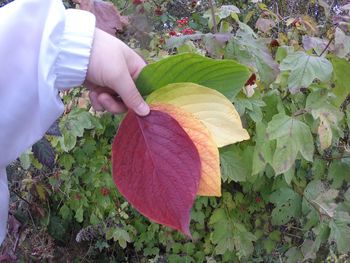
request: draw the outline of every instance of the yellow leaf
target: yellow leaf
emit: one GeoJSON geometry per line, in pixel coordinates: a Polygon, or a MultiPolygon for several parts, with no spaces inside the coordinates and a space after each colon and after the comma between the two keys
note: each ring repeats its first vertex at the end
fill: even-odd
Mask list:
{"type": "Polygon", "coordinates": [[[206,87],[191,83],[178,83],[167,85],[164,87],[155,91],[147,97],[147,102],[152,103],[160,103],[160,102],[172,104],[181,108],[195,115],[209,130],[213,136],[215,142],[218,147],[221,147],[238,142],[249,139],[249,134],[242,126],[240,116],[230,101],[223,95],[217,91],[206,87]]]}
{"type": "Polygon", "coordinates": [[[201,162],[201,176],[199,184],[198,195],[207,196],[221,196],[221,182],[220,165],[219,152],[209,130],[205,127],[201,121],[197,119],[194,115],[180,108],[170,104],[152,104],[150,108],[167,113],[176,120],[189,136],[197,148],[201,162]]]}

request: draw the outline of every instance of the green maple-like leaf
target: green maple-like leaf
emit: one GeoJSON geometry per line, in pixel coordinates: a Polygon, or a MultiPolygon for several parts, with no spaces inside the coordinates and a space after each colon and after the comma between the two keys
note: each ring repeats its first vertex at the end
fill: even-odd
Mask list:
{"type": "Polygon", "coordinates": [[[295,161],[297,157],[298,151],[307,161],[312,161],[314,152],[313,138],[309,127],[304,123],[300,121],[295,118],[288,116],[283,113],[275,115],[269,123],[266,131],[269,139],[277,141],[277,145],[273,158],[272,165],[277,175],[287,172],[291,168],[295,161]]]}
{"type": "Polygon", "coordinates": [[[330,235],[330,239],[335,241],[339,252],[344,254],[350,252],[350,216],[349,214],[343,211],[336,211],[334,218],[330,223],[329,225],[331,230],[330,235]]]}
{"type": "Polygon", "coordinates": [[[272,223],[276,225],[280,225],[284,224],[288,222],[293,218],[298,218],[301,213],[301,197],[290,188],[281,188],[273,193],[270,197],[270,201],[276,206],[272,212],[272,223]]]}
{"type": "Polygon", "coordinates": [[[350,172],[350,163],[348,162],[344,162],[340,160],[336,160],[331,163],[331,164],[328,171],[328,178],[332,180],[332,186],[335,188],[340,188],[342,185],[344,181],[350,181],[350,176],[349,178],[350,172]]]}
{"type": "Polygon", "coordinates": [[[334,68],[334,70],[333,79],[335,83],[335,88],[332,89],[332,92],[336,95],[336,99],[335,100],[336,106],[340,106],[344,101],[349,94],[350,92],[350,73],[349,75],[350,69],[350,64],[346,59],[342,59],[334,57],[330,58],[334,68]]]}
{"type": "Polygon", "coordinates": [[[303,87],[305,88],[309,87],[314,80],[318,79],[322,81],[326,81],[330,80],[333,69],[332,65],[326,58],[313,56],[309,55],[301,51],[300,51],[290,54],[281,62],[280,67],[280,71],[290,71],[290,75],[288,81],[288,87],[293,93],[303,87]]]}
{"type": "Polygon", "coordinates": [[[255,145],[253,157],[252,172],[253,175],[257,174],[263,171],[268,163],[272,164],[272,148],[266,136],[266,125],[261,122],[256,124],[256,134],[255,139],[256,143],[255,145]]]}
{"type": "Polygon", "coordinates": [[[211,235],[211,240],[216,246],[216,254],[225,254],[225,252],[232,252],[236,251],[239,258],[246,257],[252,254],[254,250],[254,247],[252,242],[256,241],[256,237],[245,228],[241,223],[237,222],[237,219],[231,217],[231,213],[227,213],[227,211],[223,208],[217,208],[214,212],[210,219],[209,223],[214,229],[211,235]]]}
{"type": "Polygon", "coordinates": [[[244,162],[244,157],[243,159],[242,151],[235,145],[229,145],[231,146],[224,147],[220,149],[220,159],[221,173],[223,181],[229,181],[227,182],[233,181],[237,182],[242,181],[246,181],[246,180],[249,175],[249,171],[246,166],[244,162]]]}
{"type": "Polygon", "coordinates": [[[237,31],[236,35],[227,45],[225,54],[225,58],[232,58],[236,59],[242,63],[256,68],[259,75],[261,81],[267,85],[271,84],[276,78],[279,73],[279,69],[277,64],[272,57],[270,52],[266,45],[260,40],[251,28],[247,25],[238,21],[239,26],[239,30],[237,31]]]}

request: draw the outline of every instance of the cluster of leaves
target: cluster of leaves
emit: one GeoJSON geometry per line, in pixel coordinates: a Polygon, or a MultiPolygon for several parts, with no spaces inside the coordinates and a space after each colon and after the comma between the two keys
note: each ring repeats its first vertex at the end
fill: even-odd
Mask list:
{"type": "MultiPolygon", "coordinates": [[[[60,242],[70,242],[68,233],[73,233],[78,242],[89,241],[93,243],[92,256],[104,255],[119,262],[236,262],[240,261],[281,262],[318,261],[350,253],[350,144],[349,140],[350,108],[348,101],[350,76],[349,18],[349,5],[331,7],[324,1],[314,1],[327,15],[323,24],[317,24],[311,17],[304,15],[286,18],[259,1],[252,1],[246,6],[233,6],[232,2],[209,9],[203,8],[202,12],[185,13],[181,18],[167,13],[168,2],[146,1],[136,5],[129,1],[127,11],[131,12],[144,6],[146,13],[158,5],[163,9],[159,18],[167,26],[152,36],[151,50],[140,50],[149,61],[160,60],[165,54],[189,52],[221,59],[234,60],[249,68],[251,78],[242,86],[249,76],[226,74],[227,67],[212,65],[222,73],[220,78],[211,78],[202,66],[191,67],[191,61],[183,60],[174,67],[162,67],[154,70],[154,80],[147,83],[140,78],[136,83],[147,95],[154,89],[166,85],[166,74],[180,77],[175,82],[189,81],[211,87],[217,87],[234,104],[251,138],[251,140],[220,148],[222,182],[222,197],[198,197],[191,212],[191,240],[167,228],[150,222],[141,216],[123,199],[114,186],[111,174],[110,160],[111,144],[120,119],[107,114],[99,117],[85,109],[68,110],[59,123],[60,136],[46,136],[56,151],[55,172],[41,185],[45,190],[45,212],[42,220],[52,236],[60,242]],[[197,32],[184,36],[169,36],[169,30],[183,17],[189,17],[188,23],[197,32]]],[[[66,102],[76,102],[78,93],[73,91],[65,96],[66,102]]],[[[36,159],[29,153],[29,158],[39,167],[36,159]]]]}

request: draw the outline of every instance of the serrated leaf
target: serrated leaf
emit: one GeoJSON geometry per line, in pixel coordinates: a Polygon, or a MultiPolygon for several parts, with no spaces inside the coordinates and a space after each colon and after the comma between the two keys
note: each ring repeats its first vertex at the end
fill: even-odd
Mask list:
{"type": "Polygon", "coordinates": [[[244,162],[242,152],[238,147],[234,145],[229,145],[231,146],[224,147],[220,149],[220,161],[222,178],[224,182],[230,182],[232,181],[237,182],[241,182],[246,181],[247,177],[249,176],[249,172],[244,162]]]}
{"type": "Polygon", "coordinates": [[[256,124],[256,133],[255,140],[256,142],[254,150],[253,161],[252,174],[254,175],[259,173],[263,171],[269,162],[272,166],[272,149],[267,137],[266,136],[266,125],[261,122],[256,124]]]}
{"type": "Polygon", "coordinates": [[[203,123],[192,114],[178,107],[168,104],[152,104],[152,109],[160,111],[168,114],[176,120],[189,136],[197,148],[201,162],[201,175],[197,194],[204,196],[221,196],[221,182],[220,167],[219,152],[210,132],[203,124],[203,123]]]}
{"type": "Polygon", "coordinates": [[[240,258],[249,256],[253,253],[254,249],[253,242],[258,239],[244,227],[244,225],[240,224],[227,213],[224,208],[217,208],[211,216],[209,224],[213,226],[214,230],[211,234],[210,238],[213,243],[217,245],[215,249],[217,254],[224,254],[227,252],[239,251],[238,255],[240,258]]]}
{"type": "Polygon", "coordinates": [[[297,263],[303,260],[303,255],[299,249],[295,247],[291,247],[286,253],[285,256],[286,254],[287,259],[286,263],[297,263]]]}
{"type": "Polygon", "coordinates": [[[184,82],[190,82],[205,86],[216,90],[222,93],[228,98],[234,97],[241,89],[249,77],[250,73],[247,67],[242,65],[235,61],[229,60],[215,60],[203,57],[196,54],[181,54],[163,59],[155,63],[147,65],[142,71],[136,81],[137,86],[142,95],[147,95],[156,90],[168,84],[184,82]]]}
{"type": "Polygon", "coordinates": [[[299,51],[294,53],[290,54],[281,62],[280,67],[280,71],[290,71],[290,75],[288,79],[288,87],[292,92],[296,92],[301,88],[305,88],[309,87],[314,80],[318,79],[322,81],[326,81],[330,80],[333,69],[332,65],[326,58],[313,56],[309,55],[301,51],[299,51]]]}
{"type": "Polygon", "coordinates": [[[189,236],[190,211],[196,196],[198,189],[201,171],[201,164],[199,155],[195,145],[176,120],[168,114],[153,109],[147,117],[140,117],[130,110],[121,124],[113,144],[112,149],[113,178],[121,194],[141,213],[152,220],[178,230],[189,236]]]}
{"type": "Polygon", "coordinates": [[[332,180],[332,187],[336,188],[340,188],[342,185],[344,181],[350,182],[350,163],[341,161],[339,160],[334,160],[331,164],[328,171],[328,175],[327,177],[332,180]]]}
{"type": "Polygon", "coordinates": [[[338,251],[341,253],[345,254],[350,252],[350,216],[348,213],[341,211],[336,211],[334,219],[331,221],[329,225],[331,230],[330,235],[330,240],[334,240],[336,242],[338,251]]]}
{"type": "Polygon", "coordinates": [[[276,225],[282,225],[288,222],[294,218],[298,218],[301,214],[301,197],[290,188],[281,188],[273,193],[270,197],[270,202],[274,203],[275,207],[272,212],[272,223],[276,225]]]}
{"type": "Polygon", "coordinates": [[[55,159],[56,155],[54,150],[49,141],[44,137],[45,138],[43,138],[32,146],[32,150],[35,158],[42,164],[52,169],[55,163],[55,159]]]}
{"type": "Polygon", "coordinates": [[[334,48],[334,52],[337,56],[341,58],[345,58],[350,52],[350,36],[347,36],[341,29],[337,27],[335,31],[335,36],[334,43],[335,41],[334,48]]]}
{"type": "Polygon", "coordinates": [[[19,159],[21,164],[21,165],[24,170],[28,170],[29,169],[31,165],[30,154],[30,150],[28,150],[24,152],[20,155],[19,159]]]}
{"type": "Polygon", "coordinates": [[[279,67],[272,57],[270,52],[267,47],[257,36],[251,28],[247,25],[238,21],[239,26],[239,30],[237,31],[236,35],[227,45],[225,54],[225,58],[237,59],[240,62],[246,65],[256,68],[262,82],[267,85],[271,84],[276,78],[279,72],[279,67]]]}
{"type": "Polygon", "coordinates": [[[82,109],[74,109],[68,114],[63,116],[60,122],[59,126],[62,133],[62,136],[59,141],[63,150],[67,152],[73,149],[76,143],[77,137],[82,137],[84,133],[85,129],[90,129],[94,128],[98,124],[94,121],[94,117],[88,112],[82,109]]]}
{"type": "Polygon", "coordinates": [[[147,97],[147,102],[152,103],[168,103],[179,107],[195,115],[209,130],[213,136],[217,146],[220,147],[241,141],[249,139],[249,135],[245,129],[243,129],[239,114],[237,112],[231,102],[224,96],[215,90],[191,83],[177,83],[175,84],[170,84],[162,88],[155,91],[147,97]]]}
{"type": "Polygon", "coordinates": [[[299,151],[306,160],[311,161],[313,160],[314,149],[313,138],[309,127],[304,123],[292,117],[288,116],[283,113],[275,115],[269,123],[266,131],[269,139],[272,140],[277,140],[277,146],[275,152],[273,156],[273,167],[277,175],[286,172],[291,168],[297,158],[297,154],[299,151]]]}
{"type": "Polygon", "coordinates": [[[330,58],[334,68],[334,70],[333,79],[335,83],[335,88],[332,89],[332,92],[336,95],[336,99],[335,100],[336,106],[340,106],[344,101],[346,98],[350,93],[350,85],[349,87],[350,79],[350,64],[346,59],[342,59],[334,57],[330,58]]]}

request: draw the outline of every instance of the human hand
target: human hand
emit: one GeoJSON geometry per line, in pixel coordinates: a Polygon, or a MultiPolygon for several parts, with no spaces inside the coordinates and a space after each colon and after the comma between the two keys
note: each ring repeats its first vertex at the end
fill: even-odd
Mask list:
{"type": "Polygon", "coordinates": [[[144,116],[150,112],[150,108],[143,99],[136,87],[134,82],[141,71],[146,64],[141,57],[137,55],[134,51],[121,41],[99,29],[96,28],[93,45],[92,47],[85,85],[90,91],[90,98],[92,105],[96,110],[101,111],[105,110],[116,114],[124,112],[129,108],[139,115],[144,116]]]}

